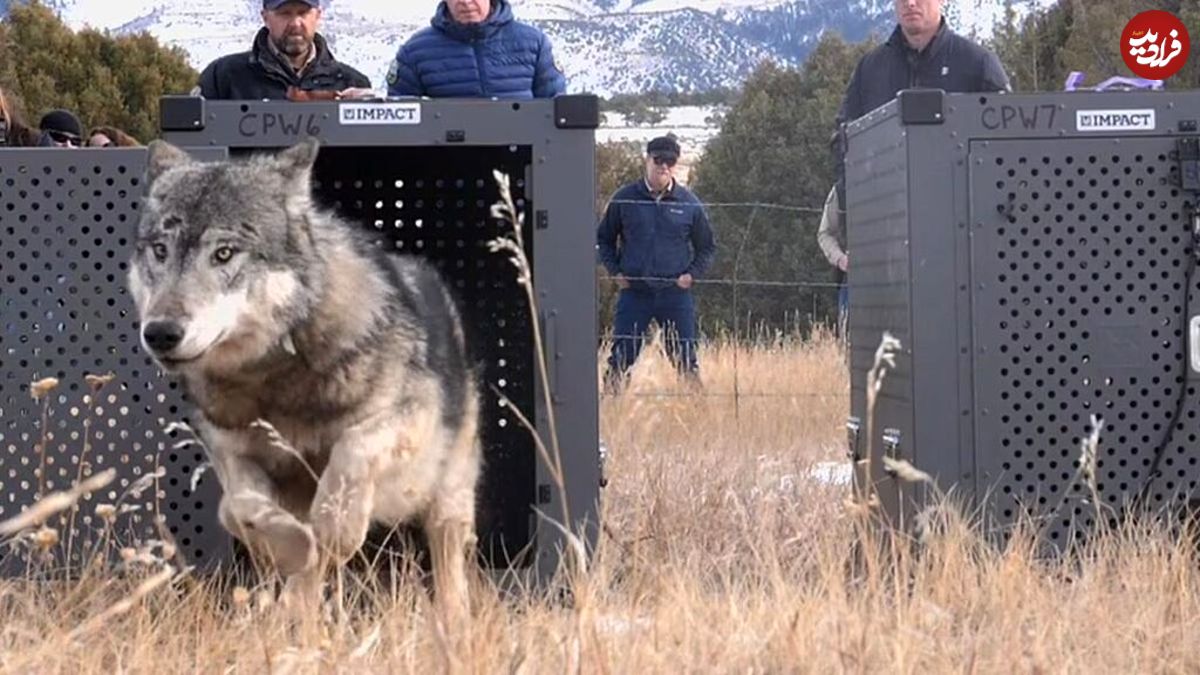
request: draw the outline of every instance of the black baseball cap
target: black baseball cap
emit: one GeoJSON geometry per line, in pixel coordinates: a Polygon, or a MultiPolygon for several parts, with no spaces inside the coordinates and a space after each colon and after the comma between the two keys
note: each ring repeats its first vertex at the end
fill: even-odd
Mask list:
{"type": "Polygon", "coordinates": [[[680,147],[674,136],[667,135],[655,138],[649,141],[647,148],[647,154],[651,156],[667,157],[678,158],[680,154],[680,147]]]}
{"type": "Polygon", "coordinates": [[[63,109],[56,109],[48,112],[41,118],[38,129],[49,133],[62,143],[68,140],[77,143],[81,143],[83,131],[79,119],[72,113],[63,109]]]}
{"type": "Polygon", "coordinates": [[[308,5],[315,8],[320,8],[320,0],[264,0],[263,5],[264,8],[274,10],[290,2],[303,2],[308,5]]]}

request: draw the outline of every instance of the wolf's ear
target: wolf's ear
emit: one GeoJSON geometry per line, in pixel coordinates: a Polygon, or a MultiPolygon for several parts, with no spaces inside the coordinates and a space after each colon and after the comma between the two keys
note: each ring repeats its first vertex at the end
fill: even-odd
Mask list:
{"type": "Polygon", "coordinates": [[[168,142],[156,139],[150,142],[147,147],[147,180],[151,185],[164,173],[170,169],[193,162],[191,157],[184,151],[168,142]]]}
{"type": "Polygon", "coordinates": [[[280,172],[287,181],[293,183],[296,188],[307,189],[313,168],[318,154],[320,143],[316,138],[311,136],[281,152],[276,157],[280,172]]]}

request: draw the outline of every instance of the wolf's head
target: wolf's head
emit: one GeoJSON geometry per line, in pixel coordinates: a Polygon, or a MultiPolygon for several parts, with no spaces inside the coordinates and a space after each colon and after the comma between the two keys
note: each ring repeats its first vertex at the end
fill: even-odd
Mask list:
{"type": "Polygon", "coordinates": [[[311,226],[311,172],[318,150],[318,142],[311,138],[273,156],[259,156],[248,160],[212,163],[196,162],[179,148],[158,140],[148,145],[147,190],[129,273],[129,286],[139,314],[143,347],[167,370],[230,372],[290,346],[290,331],[311,303],[314,256],[311,226]]]}

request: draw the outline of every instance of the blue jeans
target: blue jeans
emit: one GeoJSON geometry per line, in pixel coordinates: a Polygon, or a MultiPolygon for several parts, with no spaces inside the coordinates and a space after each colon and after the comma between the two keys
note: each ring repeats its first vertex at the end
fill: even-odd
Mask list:
{"type": "Polygon", "coordinates": [[[672,286],[663,288],[633,288],[620,290],[614,320],[614,342],[608,362],[607,383],[611,386],[623,381],[628,371],[636,362],[644,343],[646,331],[651,321],[656,321],[664,332],[664,344],[667,355],[682,374],[693,376],[698,374],[696,351],[697,330],[694,298],[691,290],[672,286]]]}

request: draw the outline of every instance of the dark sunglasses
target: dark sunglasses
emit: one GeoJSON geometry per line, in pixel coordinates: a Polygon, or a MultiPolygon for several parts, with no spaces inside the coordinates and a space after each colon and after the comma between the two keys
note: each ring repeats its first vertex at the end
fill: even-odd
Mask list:
{"type": "Polygon", "coordinates": [[[677,158],[669,156],[663,156],[657,155],[652,157],[653,161],[656,165],[663,166],[674,167],[677,162],[677,158]]]}
{"type": "Polygon", "coordinates": [[[79,137],[69,133],[53,130],[47,130],[50,137],[57,142],[70,144],[73,145],[80,145],[81,141],[79,137]]]}

